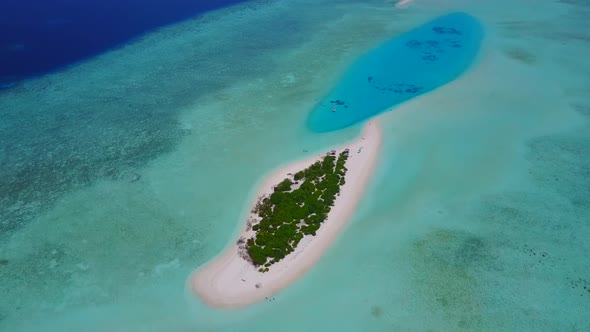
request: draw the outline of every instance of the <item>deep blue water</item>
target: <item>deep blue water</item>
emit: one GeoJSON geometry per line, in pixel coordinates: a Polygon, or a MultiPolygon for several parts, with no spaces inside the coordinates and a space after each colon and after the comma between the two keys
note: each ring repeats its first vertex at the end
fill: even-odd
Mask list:
{"type": "Polygon", "coordinates": [[[98,54],[129,41],[152,29],[175,22],[218,8],[248,0],[60,0],[0,0],[0,89],[10,86],[12,82],[49,72],[98,54]]]}
{"type": "Polygon", "coordinates": [[[350,126],[367,119],[405,101],[437,88],[459,77],[472,63],[478,53],[483,35],[483,28],[475,18],[463,13],[453,13],[436,19],[391,40],[371,51],[359,59],[348,71],[333,90],[313,109],[308,118],[308,125],[313,131],[322,132],[335,130],[350,126]]]}

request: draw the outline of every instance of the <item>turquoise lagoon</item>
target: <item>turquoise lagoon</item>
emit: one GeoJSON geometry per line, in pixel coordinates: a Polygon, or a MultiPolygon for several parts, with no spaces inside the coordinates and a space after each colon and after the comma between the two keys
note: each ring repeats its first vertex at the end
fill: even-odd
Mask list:
{"type": "Polygon", "coordinates": [[[56,73],[24,82],[0,94],[0,331],[172,331],[590,331],[590,271],[587,255],[590,250],[590,176],[590,62],[589,4],[585,1],[524,0],[520,1],[416,0],[403,10],[383,0],[282,0],[253,2],[217,11],[152,33],[133,43],[56,73]],[[377,170],[347,229],[310,272],[271,301],[236,311],[221,311],[206,307],[184,288],[189,274],[233,242],[257,183],[277,166],[338,145],[359,135],[361,124],[319,133],[306,126],[309,113],[337,87],[344,74],[368,51],[441,16],[460,11],[477,18],[485,32],[477,58],[462,75],[448,83],[379,115],[385,139],[377,170]]]}
{"type": "Polygon", "coordinates": [[[483,33],[480,23],[473,17],[464,13],[452,13],[433,20],[415,29],[396,37],[371,51],[355,62],[336,86],[313,110],[308,119],[308,124],[312,130],[322,132],[341,129],[367,119],[410,99],[433,90],[459,77],[473,61],[479,50],[483,33]]]}

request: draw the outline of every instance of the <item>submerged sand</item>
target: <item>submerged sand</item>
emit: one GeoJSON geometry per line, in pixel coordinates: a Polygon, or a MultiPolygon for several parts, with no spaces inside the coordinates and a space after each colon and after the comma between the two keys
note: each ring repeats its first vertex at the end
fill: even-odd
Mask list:
{"type": "MultiPolygon", "coordinates": [[[[346,182],[341,188],[341,193],[336,199],[333,207],[315,236],[305,235],[293,252],[280,261],[272,265],[268,272],[262,273],[254,266],[240,256],[236,238],[223,254],[202,267],[192,275],[189,282],[192,291],[210,306],[227,309],[243,307],[264,300],[290,285],[313,266],[347,224],[357,205],[376,165],[382,140],[381,128],[375,119],[365,125],[361,137],[354,141],[334,149],[339,153],[347,148],[351,150],[346,165],[348,170],[345,176],[346,182]]],[[[304,169],[322,158],[326,154],[319,154],[311,158],[289,164],[275,171],[268,176],[257,193],[252,206],[259,196],[272,194],[274,186],[292,174],[304,169]]],[[[250,238],[254,233],[245,225],[239,237],[250,238]]]]}
{"type": "Polygon", "coordinates": [[[403,8],[410,3],[414,1],[415,0],[401,0],[399,1],[394,5],[398,8],[403,8]]]}

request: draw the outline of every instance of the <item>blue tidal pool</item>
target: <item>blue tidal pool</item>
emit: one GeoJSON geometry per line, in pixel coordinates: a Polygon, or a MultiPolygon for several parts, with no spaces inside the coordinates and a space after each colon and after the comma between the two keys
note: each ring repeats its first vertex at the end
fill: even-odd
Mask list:
{"type": "Polygon", "coordinates": [[[313,131],[324,132],[341,129],[353,125],[389,109],[396,105],[441,86],[459,77],[472,63],[478,52],[483,35],[483,29],[477,19],[465,13],[453,13],[438,18],[395,38],[376,48],[360,58],[348,71],[336,86],[309,114],[308,125],[313,131]]]}

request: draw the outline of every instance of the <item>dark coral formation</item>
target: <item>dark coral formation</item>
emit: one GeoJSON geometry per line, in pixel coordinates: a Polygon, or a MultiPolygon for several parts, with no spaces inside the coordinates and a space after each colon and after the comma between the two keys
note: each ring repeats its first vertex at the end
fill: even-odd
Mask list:
{"type": "Polygon", "coordinates": [[[401,95],[406,94],[415,94],[419,92],[425,88],[423,87],[412,84],[400,83],[392,83],[382,82],[378,81],[370,76],[368,80],[371,87],[384,93],[392,93],[401,95]]]}
{"type": "Polygon", "coordinates": [[[420,49],[422,45],[422,43],[420,41],[416,40],[411,40],[406,43],[407,48],[408,47],[414,49],[420,49]]]}
{"type": "Polygon", "coordinates": [[[332,100],[328,102],[338,105],[344,105],[345,103],[343,101],[339,100],[332,100]]]}
{"type": "Polygon", "coordinates": [[[590,282],[586,279],[579,277],[571,279],[568,276],[567,280],[569,281],[571,289],[577,290],[580,291],[580,296],[589,296],[590,298],[590,282]]]}
{"type": "MultiPolygon", "coordinates": [[[[406,42],[406,46],[411,49],[414,50],[420,54],[422,60],[428,63],[436,62],[439,58],[434,53],[441,55],[445,53],[449,49],[462,47],[461,41],[458,39],[453,39],[448,37],[444,38],[436,36],[432,37],[441,39],[437,39],[418,40],[414,39],[406,42]]],[[[436,27],[432,29],[436,34],[441,35],[449,34],[454,35],[461,35],[460,31],[453,28],[440,27],[436,27]]]]}
{"type": "Polygon", "coordinates": [[[428,62],[433,62],[439,59],[438,58],[438,57],[434,55],[429,54],[424,56],[423,55],[422,59],[428,62]]]}
{"type": "Polygon", "coordinates": [[[333,100],[331,100],[328,102],[332,105],[323,105],[328,108],[333,112],[335,112],[340,109],[345,108],[345,109],[349,107],[344,101],[337,99],[333,100]]]}
{"type": "Polygon", "coordinates": [[[445,34],[462,35],[461,31],[457,29],[452,27],[437,26],[432,28],[433,31],[438,34],[445,34]]]}

